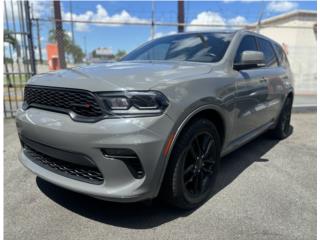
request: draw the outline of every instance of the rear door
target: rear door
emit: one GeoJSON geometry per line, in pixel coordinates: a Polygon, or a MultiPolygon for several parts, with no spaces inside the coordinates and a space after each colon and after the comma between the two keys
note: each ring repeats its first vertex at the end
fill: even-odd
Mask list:
{"type": "MultiPolygon", "coordinates": [[[[268,114],[265,106],[268,99],[268,84],[265,78],[265,71],[261,71],[261,68],[257,67],[252,67],[248,69],[236,70],[236,108],[235,125],[233,133],[234,135],[234,139],[241,137],[268,123],[268,114]]],[[[243,51],[257,51],[259,50],[255,35],[245,35],[242,39],[236,53],[234,64],[240,64],[241,55],[243,51]]]]}

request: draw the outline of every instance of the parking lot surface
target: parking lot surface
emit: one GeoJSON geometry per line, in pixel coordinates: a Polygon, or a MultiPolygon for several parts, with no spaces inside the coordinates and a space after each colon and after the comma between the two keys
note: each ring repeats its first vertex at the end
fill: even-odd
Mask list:
{"type": "Polygon", "coordinates": [[[226,240],[237,239],[273,239],[316,239],[316,114],[308,114],[294,114],[292,124],[294,128],[293,134],[287,139],[280,142],[272,140],[266,136],[262,136],[238,150],[224,158],[215,193],[202,207],[190,212],[179,211],[157,202],[150,206],[141,203],[129,204],[121,204],[106,202],[92,198],[57,187],[37,177],[23,167],[17,159],[17,154],[20,147],[13,120],[5,120],[4,129],[4,236],[6,240],[13,239],[25,240],[34,239],[79,239],[111,240],[128,239],[222,239],[226,240]]]}

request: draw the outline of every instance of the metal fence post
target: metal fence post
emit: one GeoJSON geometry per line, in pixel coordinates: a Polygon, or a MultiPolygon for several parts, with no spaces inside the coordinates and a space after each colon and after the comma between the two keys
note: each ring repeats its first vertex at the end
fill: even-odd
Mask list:
{"type": "Polygon", "coordinates": [[[28,40],[29,50],[30,60],[32,76],[36,74],[36,65],[35,58],[33,41],[32,28],[32,22],[30,16],[30,7],[29,2],[28,0],[24,2],[25,6],[26,25],[27,29],[28,40]]]}

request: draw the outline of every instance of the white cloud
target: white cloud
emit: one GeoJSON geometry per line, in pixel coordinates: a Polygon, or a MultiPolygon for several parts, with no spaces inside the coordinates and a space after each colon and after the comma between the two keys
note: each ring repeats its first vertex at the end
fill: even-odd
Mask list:
{"type": "Polygon", "coordinates": [[[45,1],[29,0],[30,10],[31,8],[31,13],[30,13],[32,17],[37,18],[41,18],[45,16],[48,16],[53,10],[53,5],[51,1],[45,1]]]}
{"type": "MultiPolygon", "coordinates": [[[[200,13],[199,13],[196,18],[191,21],[190,24],[213,25],[218,25],[223,27],[226,25],[226,21],[219,13],[210,11],[205,11],[200,13]]],[[[209,31],[214,29],[214,27],[210,26],[189,26],[185,29],[188,31],[209,31]]]]}
{"type": "Polygon", "coordinates": [[[228,24],[233,25],[243,25],[247,24],[247,21],[245,17],[241,16],[237,16],[237,17],[232,18],[228,20],[228,24]]]}
{"type": "Polygon", "coordinates": [[[248,23],[246,18],[242,16],[237,16],[233,18],[227,19],[223,18],[219,13],[210,11],[206,11],[198,14],[196,18],[191,21],[190,24],[209,25],[218,25],[216,26],[189,26],[185,29],[188,31],[210,31],[218,28],[219,29],[224,29],[228,27],[228,25],[244,25],[248,23]]]}
{"type": "MultiPolygon", "coordinates": [[[[34,18],[47,18],[52,12],[52,2],[50,1],[45,1],[29,0],[30,12],[30,16],[34,18]]],[[[11,1],[5,1],[6,16],[4,12],[3,11],[5,22],[7,17],[9,23],[13,22],[13,17],[16,24],[16,26],[19,20],[21,12],[20,4],[22,4],[22,8],[23,14],[25,14],[24,9],[24,2],[19,0],[15,0],[11,1]]]]}
{"type": "MultiPolygon", "coordinates": [[[[90,21],[94,15],[95,14],[91,11],[86,11],[85,13],[81,14],[72,14],[69,12],[66,13],[62,11],[62,19],[64,20],[71,21],[69,20],[76,21],[90,21]]],[[[76,22],[75,24],[74,22],[75,30],[78,31],[82,32],[84,31],[88,31],[89,29],[89,27],[87,23],[82,23],[76,22]]]]}
{"type": "Polygon", "coordinates": [[[294,2],[286,1],[273,1],[269,3],[267,7],[267,10],[271,12],[277,12],[277,13],[281,12],[285,12],[290,11],[297,8],[298,6],[298,4],[294,2]]]}
{"type": "MultiPolygon", "coordinates": [[[[102,22],[115,23],[107,26],[119,26],[124,23],[145,23],[149,22],[147,20],[132,16],[125,10],[123,10],[119,13],[113,14],[115,15],[110,15],[107,11],[102,5],[98,4],[96,7],[96,11],[94,12],[90,11],[86,11],[86,12],[81,14],[77,14],[73,13],[72,16],[70,12],[62,12],[62,18],[65,20],[70,20],[72,19],[76,21],[91,21],[102,22]]],[[[78,31],[88,31],[91,23],[75,23],[75,30],[78,31]]],[[[102,24],[94,24],[97,26],[105,26],[102,24]]]]}

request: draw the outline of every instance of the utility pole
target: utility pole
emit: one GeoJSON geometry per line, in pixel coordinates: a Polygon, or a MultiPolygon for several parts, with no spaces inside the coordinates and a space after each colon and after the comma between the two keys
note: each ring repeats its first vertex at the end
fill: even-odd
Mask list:
{"type": "Polygon", "coordinates": [[[184,12],[184,0],[178,0],[178,32],[184,32],[184,25],[185,21],[184,12]]]}
{"type": "Polygon", "coordinates": [[[154,21],[155,9],[155,2],[156,1],[152,0],[152,9],[150,10],[152,10],[151,14],[152,12],[152,16],[151,19],[152,17],[151,24],[151,39],[154,39],[155,33],[155,25],[154,21]]]}
{"type": "Polygon", "coordinates": [[[72,2],[73,1],[69,0],[70,11],[71,15],[71,25],[72,39],[72,43],[75,44],[74,37],[74,28],[73,17],[72,2]]]}
{"type": "Polygon", "coordinates": [[[42,53],[41,42],[40,35],[39,20],[38,18],[34,20],[36,21],[37,33],[38,44],[39,60],[40,64],[43,64],[42,53]]]}
{"type": "Polygon", "coordinates": [[[53,1],[54,7],[55,26],[55,34],[58,47],[59,63],[61,69],[62,69],[66,68],[65,55],[63,42],[64,34],[62,23],[61,13],[60,0],[55,0],[53,1]]]}

